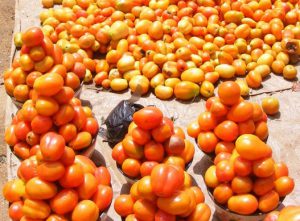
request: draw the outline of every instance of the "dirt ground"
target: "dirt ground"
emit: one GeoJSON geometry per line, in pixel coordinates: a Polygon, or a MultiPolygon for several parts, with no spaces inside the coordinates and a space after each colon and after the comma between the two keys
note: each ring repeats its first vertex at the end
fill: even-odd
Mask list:
{"type": "MultiPolygon", "coordinates": [[[[2,186],[6,182],[7,178],[6,150],[6,147],[4,143],[4,121],[6,106],[5,104],[6,100],[5,96],[1,96],[5,93],[4,87],[2,83],[2,74],[5,69],[9,66],[10,61],[11,43],[14,26],[15,6],[15,0],[1,0],[0,3],[0,49],[1,47],[0,54],[0,68],[1,78],[0,83],[1,81],[0,92],[0,131],[0,188],[2,194],[2,186]]],[[[0,221],[8,221],[9,219],[7,213],[7,205],[3,198],[1,193],[0,195],[0,221]]]]}

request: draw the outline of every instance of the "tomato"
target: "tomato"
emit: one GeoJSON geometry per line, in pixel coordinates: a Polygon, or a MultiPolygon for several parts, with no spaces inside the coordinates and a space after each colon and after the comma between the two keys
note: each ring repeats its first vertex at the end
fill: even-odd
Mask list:
{"type": "Polygon", "coordinates": [[[130,157],[139,160],[137,159],[142,159],[144,155],[143,148],[143,146],[139,145],[133,141],[133,140],[132,136],[127,136],[123,139],[122,144],[122,145],[124,149],[126,155],[130,157]]]}
{"type": "Polygon", "coordinates": [[[208,187],[213,188],[217,187],[219,183],[216,173],[216,167],[217,166],[213,165],[211,166],[206,170],[204,178],[205,182],[208,187]]]}
{"type": "Polygon", "coordinates": [[[278,221],[282,221],[287,220],[296,221],[298,219],[299,215],[299,207],[295,206],[288,206],[284,208],[283,208],[279,215],[278,220],[278,221]]]}
{"type": "Polygon", "coordinates": [[[30,124],[24,121],[21,121],[16,124],[15,130],[15,134],[18,140],[22,140],[25,141],[26,139],[27,133],[29,133],[31,131],[30,124]]]}
{"type": "Polygon", "coordinates": [[[80,131],[85,127],[87,120],[87,118],[83,109],[81,106],[76,106],[74,107],[75,115],[72,122],[77,128],[78,131],[80,131]]]}
{"type": "Polygon", "coordinates": [[[140,171],[141,177],[147,176],[150,175],[154,167],[158,165],[160,163],[153,161],[146,161],[142,163],[140,167],[140,171]]]}
{"type": "Polygon", "coordinates": [[[206,131],[213,130],[217,125],[217,120],[215,116],[210,112],[207,111],[202,113],[198,116],[198,123],[202,131],[206,131]]]}
{"type": "Polygon", "coordinates": [[[164,154],[164,149],[163,145],[154,141],[151,141],[145,145],[144,148],[144,154],[146,159],[150,161],[162,162],[165,152],[164,154]]]}
{"type": "Polygon", "coordinates": [[[70,122],[74,118],[75,114],[75,112],[73,108],[70,104],[66,104],[64,105],[60,105],[59,110],[57,111],[53,117],[53,121],[56,126],[61,126],[66,124],[70,122]]]}
{"type": "Polygon", "coordinates": [[[281,162],[277,163],[275,163],[274,166],[274,174],[276,179],[277,179],[283,176],[287,176],[289,175],[289,171],[287,165],[285,163],[281,162]]]}
{"type": "Polygon", "coordinates": [[[158,210],[155,214],[154,220],[157,221],[176,221],[176,216],[169,214],[161,210],[158,210]]]}
{"type": "Polygon", "coordinates": [[[51,208],[56,214],[63,215],[73,211],[76,206],[78,202],[78,194],[75,190],[71,189],[64,189],[62,190],[56,194],[56,196],[50,200],[50,204],[51,208]]]}
{"type": "Polygon", "coordinates": [[[173,125],[170,126],[165,120],[164,118],[162,122],[162,123],[150,132],[153,138],[156,142],[160,142],[161,143],[165,141],[169,138],[170,138],[173,133],[174,133],[173,129],[173,125]]]}
{"type": "Polygon", "coordinates": [[[27,159],[23,161],[22,161],[18,169],[18,176],[22,179],[26,181],[30,180],[32,178],[37,176],[38,174],[37,170],[38,166],[38,162],[35,157],[32,157],[27,159]]]}
{"type": "MultiPolygon", "coordinates": [[[[253,120],[251,119],[248,120],[243,122],[238,123],[239,131],[239,135],[246,134],[251,134],[255,133],[256,128],[253,120]]],[[[257,133],[256,135],[258,136],[257,133]]]]}
{"type": "Polygon", "coordinates": [[[241,194],[243,195],[232,196],[228,201],[228,207],[230,210],[239,214],[246,215],[252,214],[253,213],[257,210],[258,206],[258,202],[255,196],[254,196],[250,194],[241,194]]]}
{"type": "Polygon", "coordinates": [[[42,137],[40,145],[40,148],[44,159],[50,161],[56,161],[61,158],[64,152],[65,147],[65,143],[64,138],[60,135],[53,132],[49,132],[42,136],[42,137]]]}
{"type": "Polygon", "coordinates": [[[239,103],[233,106],[232,106],[227,115],[227,118],[235,122],[242,122],[247,120],[251,118],[253,114],[253,107],[251,103],[249,102],[243,101],[239,103]]]}
{"type": "Polygon", "coordinates": [[[234,161],[234,170],[236,175],[241,176],[247,176],[251,174],[252,172],[252,162],[248,160],[244,159],[241,157],[237,157],[234,161]]]}
{"type": "Polygon", "coordinates": [[[23,201],[19,201],[12,203],[9,207],[9,217],[14,221],[19,221],[22,217],[23,216],[22,209],[23,205],[23,201]]]}
{"type": "Polygon", "coordinates": [[[236,141],[236,148],[237,152],[241,155],[242,158],[249,160],[258,160],[262,158],[270,156],[272,152],[272,149],[266,144],[257,137],[257,136],[249,134],[244,134],[246,135],[241,135],[236,141]]]}
{"type": "Polygon", "coordinates": [[[18,143],[18,139],[15,134],[15,132],[16,126],[14,125],[10,125],[10,126],[6,128],[5,133],[5,138],[4,138],[6,143],[10,146],[13,146],[18,143]]]}
{"type": "Polygon", "coordinates": [[[278,191],[279,196],[282,197],[287,195],[293,191],[294,187],[294,180],[291,178],[287,176],[282,176],[276,180],[274,184],[275,184],[275,189],[277,193],[278,191]]]}
{"type": "Polygon", "coordinates": [[[27,132],[26,138],[26,142],[31,146],[32,146],[36,145],[40,143],[40,136],[32,131],[31,130],[28,134],[27,132]]]}
{"type": "Polygon", "coordinates": [[[44,35],[41,29],[36,27],[33,27],[29,29],[24,33],[22,35],[22,40],[23,44],[29,47],[32,47],[41,45],[43,41],[44,37],[44,35]]]}
{"type": "Polygon", "coordinates": [[[20,201],[23,196],[24,196],[25,192],[25,184],[22,180],[18,179],[14,180],[12,180],[6,183],[3,187],[2,192],[5,199],[10,202],[15,202],[20,201]]]}
{"type": "Polygon", "coordinates": [[[265,159],[264,159],[256,161],[253,162],[253,173],[258,177],[268,177],[274,174],[275,170],[274,164],[275,164],[274,160],[271,158],[267,158],[265,159]]]}
{"type": "Polygon", "coordinates": [[[216,175],[219,182],[227,182],[231,181],[234,177],[235,175],[233,167],[231,163],[227,160],[224,160],[220,162],[216,165],[216,175]]]}
{"type": "Polygon", "coordinates": [[[140,179],[137,183],[137,188],[136,188],[138,195],[139,198],[149,200],[147,201],[155,202],[157,197],[155,195],[152,190],[151,181],[151,180],[150,176],[144,176],[144,177],[140,179]]]}
{"type": "Polygon", "coordinates": [[[131,214],[133,214],[133,210],[134,202],[131,196],[130,195],[126,195],[122,194],[116,198],[114,204],[114,208],[115,210],[120,216],[125,217],[131,214]]]}
{"type": "Polygon", "coordinates": [[[103,212],[104,210],[108,208],[108,207],[111,203],[113,196],[113,192],[111,187],[99,184],[95,193],[92,198],[93,201],[97,206],[99,210],[99,212],[103,212]]]}
{"type": "Polygon", "coordinates": [[[65,82],[65,86],[72,88],[73,90],[77,90],[80,86],[80,79],[76,74],[72,72],[68,72],[66,75],[65,82]]]}
{"type": "Polygon", "coordinates": [[[221,83],[218,88],[218,94],[220,99],[223,104],[228,105],[233,105],[238,103],[240,99],[240,88],[238,84],[232,81],[227,81],[222,83],[221,83]]]}
{"type": "Polygon", "coordinates": [[[53,73],[47,73],[49,74],[45,74],[40,77],[36,79],[33,86],[39,95],[46,96],[52,96],[59,92],[62,88],[64,84],[64,81],[60,74],[53,73]]]}
{"type": "Polygon", "coordinates": [[[211,103],[213,104],[210,105],[210,109],[209,110],[212,114],[213,115],[217,117],[221,117],[226,115],[228,112],[228,107],[222,103],[218,100],[215,101],[211,103]]]}
{"type": "Polygon", "coordinates": [[[112,151],[112,157],[120,166],[128,156],[127,156],[123,147],[122,142],[119,142],[119,143],[115,145],[112,151]]]}
{"type": "Polygon", "coordinates": [[[219,184],[214,190],[213,192],[214,200],[220,204],[226,204],[230,197],[233,196],[233,192],[230,186],[231,185],[225,184],[219,184]]]}
{"type": "Polygon", "coordinates": [[[232,154],[230,153],[222,152],[218,154],[217,154],[213,161],[214,165],[217,165],[220,161],[225,160],[230,160],[232,154]]]}
{"type": "Polygon", "coordinates": [[[53,214],[49,216],[46,221],[66,221],[68,220],[64,217],[60,215],[54,214],[53,214]]]}
{"type": "Polygon", "coordinates": [[[39,114],[43,116],[51,116],[55,114],[59,109],[59,105],[58,104],[54,99],[49,97],[45,97],[39,96],[36,102],[36,106],[35,106],[38,113],[39,114]]]}
{"type": "Polygon", "coordinates": [[[101,185],[105,185],[110,186],[111,182],[111,176],[107,168],[102,166],[100,167],[98,167],[95,171],[95,177],[98,185],[101,184],[101,185]]]}
{"type": "Polygon", "coordinates": [[[64,165],[60,162],[44,162],[37,167],[37,173],[40,178],[46,181],[56,181],[58,180],[64,175],[65,171],[64,165]]]}
{"type": "Polygon", "coordinates": [[[63,166],[68,166],[72,165],[75,159],[75,153],[73,149],[69,147],[65,147],[64,153],[63,154],[61,158],[60,157],[60,161],[65,165],[63,166]]]}
{"type": "Polygon", "coordinates": [[[76,155],[75,158],[75,163],[81,166],[83,170],[84,173],[88,173],[95,174],[95,171],[97,168],[94,162],[89,158],[85,156],[81,155],[76,155]]]}
{"type": "Polygon", "coordinates": [[[207,153],[210,153],[214,151],[216,146],[219,141],[216,135],[212,132],[200,132],[198,136],[197,143],[201,150],[207,153]]]}
{"type": "Polygon", "coordinates": [[[279,111],[279,102],[277,98],[273,97],[267,97],[262,100],[262,107],[265,113],[267,113],[269,115],[274,115],[278,113],[279,111]]]}
{"type": "Polygon", "coordinates": [[[152,170],[151,175],[151,183],[153,191],[157,196],[162,197],[169,197],[177,191],[182,188],[184,181],[184,175],[183,170],[178,167],[172,165],[164,164],[159,164],[152,170]]]}
{"type": "Polygon", "coordinates": [[[145,145],[147,143],[151,140],[151,136],[150,132],[142,129],[138,127],[137,127],[133,129],[131,135],[133,139],[134,142],[140,145],[145,145]]]}
{"type": "Polygon", "coordinates": [[[140,174],[140,166],[141,166],[139,161],[135,159],[129,158],[127,160],[126,158],[122,164],[122,171],[127,175],[130,177],[138,177],[140,174]]]}
{"type": "Polygon", "coordinates": [[[13,148],[14,154],[22,159],[26,159],[30,157],[30,147],[27,143],[23,142],[20,142],[15,145],[14,146],[13,148]]]}
{"type": "Polygon", "coordinates": [[[191,209],[195,209],[196,206],[195,201],[195,196],[191,190],[189,189],[185,189],[187,190],[178,191],[171,196],[170,197],[166,197],[158,198],[157,200],[157,204],[158,208],[172,215],[183,215],[190,211],[191,210],[190,206],[193,205],[191,209]]]}
{"type": "Polygon", "coordinates": [[[86,148],[90,145],[91,145],[92,141],[92,137],[90,133],[88,132],[82,131],[84,132],[79,132],[74,139],[69,142],[69,146],[75,150],[80,150],[86,148]]]}
{"type": "Polygon", "coordinates": [[[75,125],[73,124],[66,124],[62,126],[59,129],[59,134],[64,137],[65,141],[66,142],[68,143],[69,142],[74,139],[75,139],[75,138],[77,134],[77,129],[75,125]]]}
{"type": "Polygon", "coordinates": [[[85,220],[94,221],[98,220],[99,216],[99,210],[97,206],[93,201],[88,200],[84,200],[80,202],[79,202],[72,212],[72,221],[78,221],[85,220]]]}
{"type": "Polygon", "coordinates": [[[229,142],[233,141],[237,138],[239,134],[239,130],[238,126],[235,122],[228,120],[221,122],[216,128],[215,126],[214,132],[219,139],[229,142]]]}
{"type": "Polygon", "coordinates": [[[211,212],[211,211],[208,205],[204,203],[198,203],[194,211],[190,214],[187,220],[190,221],[194,221],[201,220],[206,221],[210,220],[211,212]]]}
{"type": "MultiPolygon", "coordinates": [[[[49,206],[46,202],[41,200],[37,200],[25,199],[24,204],[22,210],[24,216],[26,216],[26,218],[29,218],[28,221],[36,219],[37,220],[41,219],[42,220],[47,218],[50,214],[51,210],[49,206]]],[[[21,221],[23,219],[22,217],[21,221]]]]}
{"type": "Polygon", "coordinates": [[[239,194],[245,194],[251,192],[253,185],[253,183],[250,177],[238,177],[238,176],[234,178],[231,183],[231,187],[234,193],[239,194]]]}
{"type": "Polygon", "coordinates": [[[260,197],[258,202],[259,204],[259,210],[265,213],[268,212],[272,211],[272,210],[276,209],[279,204],[279,196],[277,192],[275,191],[270,191],[270,192],[260,197]]]}
{"type": "Polygon", "coordinates": [[[187,138],[185,136],[185,134],[183,130],[183,129],[177,126],[175,127],[174,128],[174,134],[182,138],[183,139],[187,138]]]}
{"type": "Polygon", "coordinates": [[[59,181],[60,185],[65,188],[71,188],[80,186],[84,181],[84,172],[82,166],[78,164],[74,164],[67,167],[66,166],[66,171],[62,178],[59,181]]]}
{"type": "Polygon", "coordinates": [[[96,119],[92,117],[88,117],[85,125],[83,129],[85,131],[89,132],[93,137],[97,135],[99,128],[99,127],[98,123],[96,119]]]}
{"type": "Polygon", "coordinates": [[[95,192],[96,192],[97,188],[97,182],[95,176],[89,173],[85,173],[87,174],[84,174],[84,179],[83,183],[79,186],[77,187],[77,191],[80,199],[90,199],[95,192]]]}
{"type": "Polygon", "coordinates": [[[66,104],[73,98],[75,93],[74,94],[74,90],[70,87],[65,87],[67,86],[63,87],[62,87],[60,91],[59,91],[53,96],[56,101],[60,104],[66,104]]]}
{"type": "Polygon", "coordinates": [[[31,199],[42,200],[49,199],[55,196],[57,192],[57,187],[55,184],[39,179],[41,178],[36,177],[31,179],[26,183],[25,190],[26,188],[26,193],[31,199]]]}
{"type": "Polygon", "coordinates": [[[229,142],[225,142],[221,141],[222,142],[218,142],[215,148],[215,153],[216,155],[222,152],[231,153],[232,153],[233,150],[235,146],[234,147],[234,143],[229,142]]]}
{"type": "Polygon", "coordinates": [[[53,123],[52,124],[52,119],[50,117],[39,115],[38,115],[34,117],[31,122],[31,128],[34,133],[39,134],[43,134],[49,131],[52,127],[53,123]]]}
{"type": "Polygon", "coordinates": [[[153,129],[159,126],[161,123],[163,119],[163,115],[161,111],[158,108],[154,107],[146,107],[134,113],[133,118],[133,120],[137,126],[141,128],[141,129],[148,130],[153,129]]]}
{"type": "Polygon", "coordinates": [[[265,194],[272,190],[274,187],[274,181],[275,181],[273,176],[266,178],[259,178],[254,181],[253,191],[256,195],[260,196],[265,194]]]}

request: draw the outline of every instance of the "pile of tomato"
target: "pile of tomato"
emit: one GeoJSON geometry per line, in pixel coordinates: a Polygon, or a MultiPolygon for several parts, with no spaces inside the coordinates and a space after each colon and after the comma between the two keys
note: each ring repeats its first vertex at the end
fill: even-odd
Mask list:
{"type": "Polygon", "coordinates": [[[204,196],[200,188],[193,185],[190,175],[181,168],[175,165],[169,164],[157,164],[152,170],[150,174],[145,176],[131,186],[130,194],[124,194],[117,197],[114,203],[114,207],[117,213],[128,221],[145,220],[164,220],[173,221],[177,220],[198,221],[209,221],[211,214],[210,208],[204,202],[204,196]]]}
{"type": "Polygon", "coordinates": [[[41,143],[44,148],[48,148],[46,153],[42,152],[43,160],[37,155],[23,161],[18,170],[18,179],[10,181],[3,186],[3,194],[6,200],[10,202],[9,213],[10,218],[15,221],[45,220],[50,221],[65,221],[69,220],[78,221],[87,220],[94,221],[98,220],[100,214],[107,209],[112,200],[113,192],[110,186],[111,177],[109,171],[104,167],[97,167],[89,158],[79,155],[75,155],[71,148],[65,148],[63,138],[59,135],[49,132],[41,143]],[[64,151],[60,157],[56,155],[49,157],[55,147],[54,142],[64,151]]]}
{"type": "Polygon", "coordinates": [[[74,93],[73,89],[67,86],[63,86],[63,78],[58,73],[47,73],[37,78],[34,82],[32,94],[33,94],[32,98],[24,103],[22,107],[12,119],[12,124],[5,130],[5,140],[7,144],[13,148],[15,154],[20,158],[25,159],[35,154],[40,148],[40,142],[44,134],[50,131],[55,131],[63,137],[67,145],[76,151],[81,151],[91,146],[96,137],[99,128],[97,120],[92,116],[92,111],[89,107],[81,105],[81,101],[74,97],[74,93]]]}
{"type": "Polygon", "coordinates": [[[13,66],[17,71],[10,70],[7,75],[6,89],[9,94],[14,96],[19,100],[23,100],[28,97],[30,86],[25,82],[27,74],[36,75],[49,71],[54,64],[62,64],[67,68],[68,78],[72,78],[72,84],[79,83],[74,73],[81,79],[86,75],[86,81],[90,81],[94,78],[95,85],[115,91],[123,91],[129,88],[133,92],[137,91],[141,94],[146,94],[151,89],[159,99],[171,99],[174,94],[177,99],[189,100],[196,97],[200,94],[205,97],[213,96],[214,85],[220,79],[229,79],[235,77],[246,77],[241,82],[245,88],[261,88],[262,80],[272,72],[290,80],[296,79],[297,69],[292,65],[299,60],[300,51],[299,4],[297,0],[285,2],[279,0],[273,1],[269,0],[251,1],[243,0],[231,2],[226,1],[164,0],[66,0],[60,1],[46,0],[42,2],[46,8],[52,7],[54,3],[62,4],[62,7],[47,9],[40,14],[43,32],[39,31],[20,37],[20,33],[15,38],[16,45],[22,46],[22,55],[20,59],[16,59],[13,66]],[[51,44],[54,44],[55,52],[51,54],[49,50],[51,44]],[[32,45],[31,38],[37,38],[36,44],[32,45]],[[46,40],[42,41],[42,33],[46,40]],[[18,81],[17,76],[22,76],[18,81]]]}
{"type": "Polygon", "coordinates": [[[218,88],[218,97],[211,97],[206,102],[206,111],[201,113],[196,121],[194,121],[188,125],[187,131],[190,136],[196,139],[199,147],[202,151],[208,154],[213,154],[217,155],[221,152],[231,153],[234,148],[234,142],[240,135],[247,134],[253,134],[265,141],[268,136],[267,116],[263,109],[266,109],[270,114],[273,109],[273,114],[277,113],[279,106],[272,104],[275,102],[264,102],[263,107],[256,103],[244,100],[241,96],[241,90],[237,82],[227,81],[220,84],[218,88]]]}
{"type": "Polygon", "coordinates": [[[163,113],[158,108],[149,106],[151,107],[146,107],[134,113],[132,122],[129,127],[128,132],[124,139],[113,148],[112,153],[112,157],[122,169],[123,173],[129,177],[134,178],[143,177],[150,174],[151,170],[158,164],[163,162],[169,164],[174,164],[180,166],[183,170],[192,161],[194,154],[194,145],[189,140],[185,139],[185,134],[180,127],[175,127],[172,120],[163,116],[163,113]]]}

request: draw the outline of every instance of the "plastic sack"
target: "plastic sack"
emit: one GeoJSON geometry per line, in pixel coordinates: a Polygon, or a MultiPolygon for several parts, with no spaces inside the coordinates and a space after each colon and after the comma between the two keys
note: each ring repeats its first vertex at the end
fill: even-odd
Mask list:
{"type": "Polygon", "coordinates": [[[128,130],[129,125],[132,121],[133,119],[132,117],[135,112],[143,108],[144,106],[134,103],[129,100],[123,100],[113,109],[105,120],[104,123],[106,125],[105,138],[110,145],[114,145],[121,141],[125,136],[128,130]]]}

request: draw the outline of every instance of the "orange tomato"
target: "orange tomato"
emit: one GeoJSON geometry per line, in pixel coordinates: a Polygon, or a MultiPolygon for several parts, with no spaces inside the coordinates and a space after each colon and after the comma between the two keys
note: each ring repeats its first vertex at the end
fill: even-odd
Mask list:
{"type": "Polygon", "coordinates": [[[132,177],[138,177],[140,174],[140,167],[141,165],[139,161],[135,159],[129,158],[127,160],[126,158],[122,164],[122,170],[127,176],[132,177]]]}
{"type": "Polygon", "coordinates": [[[142,163],[140,168],[140,172],[141,176],[142,177],[150,175],[154,167],[160,163],[153,161],[146,161],[142,163]]]}
{"type": "Polygon", "coordinates": [[[211,215],[211,211],[208,205],[204,203],[201,203],[197,204],[195,209],[189,216],[187,220],[190,221],[194,221],[201,220],[206,221],[210,220],[211,215]]]}
{"type": "Polygon", "coordinates": [[[22,40],[23,44],[29,47],[32,47],[41,45],[43,41],[44,37],[44,35],[41,29],[36,27],[33,27],[29,29],[24,33],[22,35],[22,40]]]}
{"type": "Polygon", "coordinates": [[[277,179],[283,176],[287,176],[289,175],[289,171],[287,165],[285,163],[281,162],[277,163],[275,163],[274,166],[274,174],[276,179],[277,179]]]}
{"type": "Polygon", "coordinates": [[[144,130],[138,127],[137,127],[133,129],[131,135],[133,139],[134,142],[140,145],[144,145],[150,141],[151,139],[151,133],[150,135],[149,131],[144,130]]]}
{"type": "Polygon", "coordinates": [[[253,190],[254,193],[259,196],[263,195],[267,193],[273,189],[274,187],[274,181],[275,181],[273,176],[265,178],[259,178],[254,181],[253,190]]]}
{"type": "Polygon", "coordinates": [[[164,149],[163,145],[154,141],[151,141],[145,145],[144,148],[144,154],[146,159],[150,161],[162,162],[165,152],[164,154],[164,149]]]}
{"type": "Polygon", "coordinates": [[[256,198],[256,197],[250,194],[244,194],[242,195],[232,196],[228,201],[228,207],[230,210],[239,214],[245,215],[249,215],[253,213],[257,210],[258,206],[258,202],[256,198]]]}
{"type": "Polygon", "coordinates": [[[220,99],[223,104],[228,105],[233,105],[238,103],[240,99],[240,88],[238,84],[232,81],[227,81],[222,83],[221,83],[218,88],[218,94],[220,99]]]}
{"type": "Polygon", "coordinates": [[[102,166],[100,167],[98,167],[95,171],[95,175],[94,173],[97,183],[98,184],[110,186],[111,182],[111,176],[107,168],[102,166]]]}
{"type": "Polygon", "coordinates": [[[252,189],[253,185],[253,183],[250,177],[239,177],[237,176],[232,180],[231,185],[232,191],[237,194],[243,194],[250,193],[252,189]]]}
{"type": "Polygon", "coordinates": [[[247,120],[251,118],[253,114],[253,107],[251,103],[246,101],[243,101],[239,103],[233,106],[232,106],[227,115],[227,118],[235,122],[242,122],[247,120]]]}
{"type": "Polygon", "coordinates": [[[111,203],[113,196],[113,192],[111,187],[100,184],[100,186],[99,184],[95,193],[92,198],[94,202],[97,206],[99,210],[99,212],[103,212],[104,210],[108,208],[108,207],[111,203]]]}
{"type": "Polygon", "coordinates": [[[81,185],[77,187],[77,191],[80,199],[90,199],[94,194],[97,190],[97,182],[95,176],[89,173],[85,173],[84,176],[84,180],[82,184],[81,185]]]}
{"type": "Polygon", "coordinates": [[[207,153],[210,153],[214,151],[216,146],[219,141],[216,135],[212,132],[200,132],[197,139],[197,143],[200,149],[207,153]]]}
{"type": "Polygon", "coordinates": [[[265,212],[263,213],[269,212],[275,209],[276,209],[279,204],[279,196],[277,192],[272,190],[268,193],[260,197],[259,198],[259,202],[258,200],[259,205],[258,207],[260,211],[265,212]]]}
{"type": "Polygon", "coordinates": [[[220,139],[224,141],[231,142],[235,140],[238,136],[239,134],[239,130],[238,125],[233,121],[228,120],[224,121],[215,127],[214,132],[216,136],[220,139]]]}
{"type": "Polygon", "coordinates": [[[121,195],[117,197],[114,203],[114,208],[115,210],[120,216],[125,217],[131,214],[133,214],[133,210],[134,202],[131,196],[130,195],[126,195],[122,194],[121,195]]]}
{"type": "Polygon", "coordinates": [[[43,134],[47,132],[51,129],[53,125],[52,120],[50,117],[39,115],[38,115],[34,117],[31,122],[31,128],[34,133],[39,134],[43,134]]]}
{"type": "Polygon", "coordinates": [[[216,166],[216,175],[219,182],[228,182],[232,180],[234,178],[235,174],[234,169],[231,163],[227,160],[222,160],[224,161],[220,161],[216,166]]]}
{"type": "Polygon", "coordinates": [[[133,121],[141,128],[145,130],[148,130],[153,129],[160,125],[163,119],[163,115],[162,113],[158,108],[154,107],[146,107],[134,113],[133,117],[133,121]]]}
{"type": "Polygon", "coordinates": [[[45,219],[49,216],[51,211],[50,207],[46,202],[41,200],[37,200],[25,199],[24,204],[22,208],[22,211],[24,216],[21,220],[23,221],[23,218],[26,217],[25,220],[26,221],[37,220],[41,220],[45,219]]]}
{"type": "Polygon", "coordinates": [[[44,159],[48,161],[56,161],[61,158],[64,152],[65,146],[65,142],[64,138],[60,135],[53,132],[48,132],[47,134],[43,135],[41,140],[40,147],[42,154],[44,159]]]}
{"type": "Polygon", "coordinates": [[[59,109],[59,106],[57,102],[52,98],[43,96],[39,96],[37,100],[36,99],[36,104],[35,106],[38,113],[39,114],[43,116],[51,116],[55,114],[59,109]]]}
{"type": "Polygon", "coordinates": [[[65,173],[65,169],[64,165],[60,162],[44,162],[37,167],[37,173],[40,178],[46,181],[50,181],[51,182],[59,180],[64,174],[65,173]]]}
{"type": "Polygon", "coordinates": [[[149,201],[145,199],[140,199],[136,201],[133,206],[133,211],[137,219],[142,219],[146,221],[149,220],[154,220],[156,209],[156,205],[149,201]]]}
{"type": "Polygon", "coordinates": [[[275,163],[273,159],[274,158],[266,158],[261,160],[255,161],[253,163],[253,172],[255,176],[260,177],[268,177],[274,174],[275,170],[275,166],[274,168],[275,163]]]}
{"type": "Polygon", "coordinates": [[[287,176],[282,176],[276,180],[274,184],[275,184],[275,189],[276,191],[279,195],[281,197],[285,196],[292,192],[294,188],[294,180],[291,178],[287,176]]]}
{"type": "Polygon", "coordinates": [[[202,113],[198,116],[198,123],[202,131],[208,131],[214,129],[217,125],[217,120],[215,116],[210,112],[207,111],[202,113]]]}
{"type": "Polygon", "coordinates": [[[97,206],[93,201],[89,200],[84,200],[80,202],[79,202],[72,212],[72,221],[76,221],[87,220],[94,221],[98,220],[99,216],[99,210],[97,206]]]}
{"type": "Polygon", "coordinates": [[[17,221],[21,219],[23,216],[22,209],[23,205],[23,201],[19,201],[12,203],[9,207],[9,212],[8,210],[9,216],[13,221],[17,221]]]}
{"type": "Polygon", "coordinates": [[[37,177],[34,177],[27,182],[25,186],[26,194],[31,198],[29,199],[42,200],[50,199],[56,195],[57,191],[57,186],[53,183],[45,181],[37,177]]]}
{"type": "Polygon", "coordinates": [[[230,186],[231,185],[225,184],[219,184],[214,190],[213,192],[214,200],[220,204],[226,204],[230,197],[233,196],[233,192],[230,186]]]}
{"type": "Polygon", "coordinates": [[[73,211],[76,206],[78,202],[78,195],[76,191],[72,189],[63,189],[53,198],[50,200],[50,204],[51,208],[55,213],[59,215],[63,215],[73,211]]]}
{"type": "Polygon", "coordinates": [[[138,160],[143,158],[144,156],[144,150],[143,146],[139,145],[133,141],[133,140],[132,136],[127,136],[123,139],[122,144],[122,145],[127,156],[138,160]]]}
{"type": "Polygon", "coordinates": [[[67,167],[65,173],[62,178],[60,178],[59,182],[62,187],[67,188],[72,188],[80,186],[84,181],[84,172],[82,166],[78,164],[73,164],[67,167]]]}

